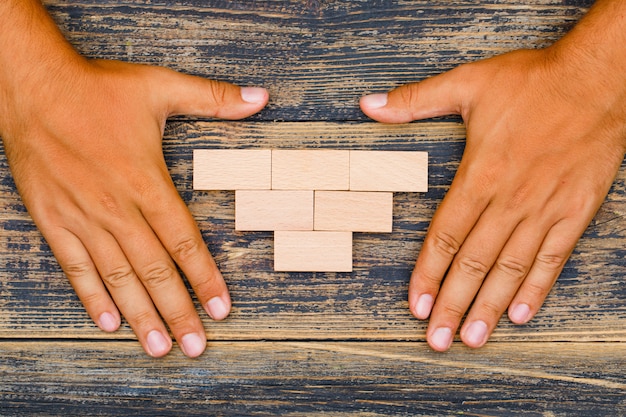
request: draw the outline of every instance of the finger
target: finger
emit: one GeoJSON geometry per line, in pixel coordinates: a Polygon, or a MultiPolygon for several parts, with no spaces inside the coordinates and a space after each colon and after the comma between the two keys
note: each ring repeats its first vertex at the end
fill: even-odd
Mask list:
{"type": "Polygon", "coordinates": [[[168,325],[172,333],[186,355],[190,357],[197,357],[206,349],[206,334],[202,323],[196,311],[188,291],[171,258],[151,228],[143,218],[136,218],[129,222],[133,226],[122,229],[117,229],[113,232],[117,241],[161,316],[168,325]]]}
{"type": "Polygon", "coordinates": [[[548,227],[540,222],[527,220],[520,223],[505,245],[484,281],[460,331],[461,340],[470,347],[477,348],[485,344],[530,270],[548,227]]]}
{"type": "Polygon", "coordinates": [[[488,203],[487,198],[476,192],[475,187],[463,179],[467,177],[462,162],[457,175],[444,199],[434,215],[411,277],[409,288],[409,308],[413,315],[419,319],[427,319],[430,314],[445,274],[462,245],[488,203]]]}
{"type": "Polygon", "coordinates": [[[533,264],[527,276],[510,304],[508,314],[511,321],[517,324],[527,323],[538,311],[543,304],[549,292],[558,278],[564,267],[577,242],[591,220],[591,217],[584,216],[576,219],[572,218],[563,219],[552,227],[548,233],[537,254],[533,264]]]}
{"type": "Polygon", "coordinates": [[[362,97],[360,101],[360,107],[366,115],[375,120],[387,123],[403,123],[415,120],[451,114],[461,114],[464,103],[464,91],[469,83],[467,83],[465,66],[461,66],[450,71],[424,80],[420,82],[403,85],[387,93],[370,95],[362,97]]]}
{"type": "Polygon", "coordinates": [[[501,210],[488,206],[454,258],[434,305],[427,333],[427,339],[432,348],[439,351],[444,351],[448,349],[464,314],[466,313],[479,290],[502,248],[517,225],[517,221],[501,214],[501,210]]]}
{"type": "Polygon", "coordinates": [[[215,117],[223,119],[239,119],[247,117],[258,112],[267,104],[269,96],[266,89],[257,87],[240,87],[229,83],[192,76],[161,68],[152,68],[152,70],[159,72],[159,76],[155,80],[155,87],[160,94],[160,103],[169,103],[169,116],[176,115],[189,115],[203,117],[215,117]]]}
{"type": "Polygon", "coordinates": [[[167,251],[184,273],[207,313],[213,320],[221,320],[227,317],[231,308],[231,301],[226,284],[198,229],[196,223],[188,209],[176,192],[172,184],[165,187],[164,197],[159,198],[159,204],[150,204],[145,207],[143,215],[151,226],[167,251]]]}
{"type": "Polygon", "coordinates": [[[109,232],[82,224],[79,230],[83,231],[80,237],[98,269],[101,278],[119,309],[130,325],[146,352],[153,357],[160,357],[165,355],[171,350],[172,341],[149,295],[117,241],[109,232]]]}
{"type": "Polygon", "coordinates": [[[60,265],[91,318],[104,332],[115,332],[121,324],[120,314],[103,283],[97,270],[89,254],[81,242],[74,234],[63,228],[43,228],[42,231],[60,265]]]}

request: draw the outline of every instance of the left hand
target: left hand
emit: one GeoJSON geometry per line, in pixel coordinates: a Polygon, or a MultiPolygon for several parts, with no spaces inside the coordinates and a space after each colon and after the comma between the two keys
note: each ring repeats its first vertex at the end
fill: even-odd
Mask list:
{"type": "Polygon", "coordinates": [[[621,164],[626,146],[626,107],[623,101],[623,88],[617,89],[575,57],[548,50],[518,51],[475,63],[463,65],[449,72],[418,83],[402,86],[386,94],[376,94],[362,98],[361,107],[367,115],[381,122],[398,123],[449,114],[461,114],[467,129],[466,148],[453,183],[433,218],[411,278],[409,293],[409,309],[419,320],[431,317],[426,338],[433,349],[443,351],[448,349],[465,313],[469,311],[460,332],[461,340],[470,347],[480,347],[486,342],[506,309],[511,320],[519,324],[528,322],[539,309],[580,237],[603,201],[621,164]]]}

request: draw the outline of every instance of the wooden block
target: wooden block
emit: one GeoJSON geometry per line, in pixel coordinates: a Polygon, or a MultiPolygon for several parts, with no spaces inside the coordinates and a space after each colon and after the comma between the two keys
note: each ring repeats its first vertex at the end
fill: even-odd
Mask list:
{"type": "Polygon", "coordinates": [[[313,191],[251,190],[236,190],[235,195],[235,229],[239,231],[265,231],[288,230],[313,230],[313,191]]]}
{"type": "Polygon", "coordinates": [[[272,150],[272,189],[343,190],[349,190],[349,150],[272,150]]]}
{"type": "Polygon", "coordinates": [[[314,230],[324,230],[366,232],[379,232],[388,233],[392,232],[393,216],[393,193],[387,192],[363,192],[341,191],[315,191],[314,230]]]}
{"type": "Polygon", "coordinates": [[[426,192],[428,188],[428,156],[426,152],[399,151],[350,151],[350,190],[361,191],[419,192],[426,192]]]}
{"type": "Polygon", "coordinates": [[[194,154],[194,168],[193,189],[198,190],[228,190],[251,189],[271,189],[271,149],[258,150],[222,149],[195,149],[194,154]]]}
{"type": "Polygon", "coordinates": [[[279,271],[310,272],[352,272],[352,232],[312,231],[276,231],[274,235],[274,270],[279,271]]]}

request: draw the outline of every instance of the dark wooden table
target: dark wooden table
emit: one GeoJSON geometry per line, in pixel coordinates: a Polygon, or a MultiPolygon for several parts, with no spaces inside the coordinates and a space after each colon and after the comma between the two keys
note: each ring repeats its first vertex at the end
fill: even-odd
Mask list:
{"type": "Polygon", "coordinates": [[[450,184],[464,148],[464,129],[458,117],[394,126],[372,123],[358,110],[358,97],[449,70],[457,65],[520,48],[539,48],[550,44],[571,28],[593,2],[587,0],[481,1],[354,1],[46,0],[46,5],[70,41],[86,56],[162,65],[192,74],[269,88],[272,100],[266,110],[243,122],[228,122],[177,118],[168,123],[163,147],[174,181],[195,217],[231,289],[235,307],[226,322],[213,323],[203,315],[210,340],[207,352],[197,360],[186,359],[177,348],[160,360],[147,358],[126,323],[116,334],[103,334],[93,325],[24,208],[11,180],[4,155],[0,160],[0,415],[60,415],[309,416],[313,415],[476,416],[626,416],[626,273],[625,165],[620,172],[606,201],[589,227],[537,317],[528,325],[514,326],[504,316],[487,347],[472,351],[456,341],[448,353],[434,353],[425,342],[426,323],[412,319],[407,308],[407,283],[431,216],[450,184]],[[277,273],[272,270],[272,234],[234,232],[234,192],[192,192],[192,149],[201,148],[314,148],[422,150],[430,153],[429,193],[397,193],[394,197],[394,230],[392,234],[355,234],[353,273],[277,273]]]}

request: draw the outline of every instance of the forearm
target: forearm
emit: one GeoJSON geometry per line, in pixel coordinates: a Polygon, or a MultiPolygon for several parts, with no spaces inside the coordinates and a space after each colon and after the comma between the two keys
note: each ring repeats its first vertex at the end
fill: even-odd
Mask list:
{"type": "Polygon", "coordinates": [[[626,0],[598,0],[583,19],[566,35],[551,48],[557,63],[555,67],[562,71],[561,75],[571,82],[569,96],[564,98],[571,100],[583,99],[586,105],[605,109],[609,117],[605,120],[611,120],[620,125],[623,132],[623,143],[626,150],[626,0]]]}
{"type": "MultiPolygon", "coordinates": [[[[27,97],[34,98],[45,93],[47,80],[68,74],[73,66],[82,64],[84,60],[72,47],[66,40],[45,9],[38,0],[2,0],[0,4],[0,23],[2,27],[0,34],[0,108],[6,110],[7,103],[15,103],[19,97],[27,97]]],[[[0,121],[0,129],[5,124],[0,121]]],[[[7,114],[4,110],[2,114],[7,114]]]]}

